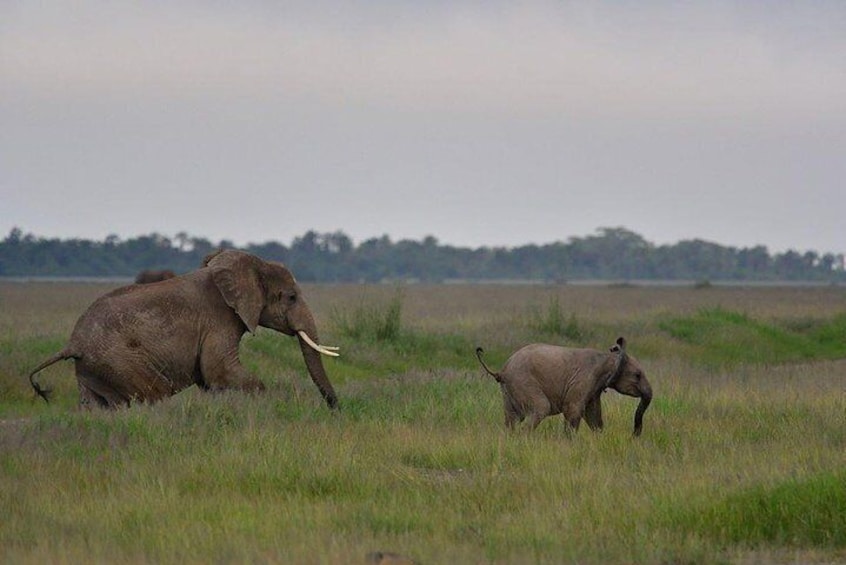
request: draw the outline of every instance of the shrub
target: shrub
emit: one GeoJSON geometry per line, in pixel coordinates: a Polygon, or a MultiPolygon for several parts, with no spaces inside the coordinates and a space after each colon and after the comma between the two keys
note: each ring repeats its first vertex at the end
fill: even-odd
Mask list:
{"type": "Polygon", "coordinates": [[[561,306],[558,297],[554,296],[549,301],[545,310],[535,309],[530,313],[529,327],[534,331],[546,334],[563,337],[576,342],[581,341],[585,338],[586,332],[574,314],[566,315],[561,306]]]}
{"type": "Polygon", "coordinates": [[[386,307],[361,302],[351,313],[334,308],[329,316],[341,334],[359,341],[364,340],[390,342],[397,342],[402,332],[401,322],[403,298],[402,288],[397,288],[393,297],[386,307]]]}

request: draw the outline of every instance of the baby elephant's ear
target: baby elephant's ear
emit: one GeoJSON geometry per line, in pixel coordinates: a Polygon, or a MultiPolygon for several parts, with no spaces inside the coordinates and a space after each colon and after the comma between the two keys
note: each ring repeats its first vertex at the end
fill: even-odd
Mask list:
{"type": "Polygon", "coordinates": [[[231,251],[227,251],[216,256],[209,263],[212,279],[227,305],[233,309],[239,316],[251,333],[255,333],[264,304],[264,297],[255,264],[253,258],[247,254],[231,251]]]}
{"type": "Polygon", "coordinates": [[[610,349],[610,351],[615,353],[620,352],[624,353],[626,349],[626,340],[622,337],[618,337],[615,344],[610,349]]]}

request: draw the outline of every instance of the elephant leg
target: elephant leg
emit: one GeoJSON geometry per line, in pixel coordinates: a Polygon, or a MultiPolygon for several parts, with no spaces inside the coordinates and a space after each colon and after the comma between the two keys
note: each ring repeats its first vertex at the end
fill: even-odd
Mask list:
{"type": "Polygon", "coordinates": [[[528,426],[530,431],[536,429],[541,422],[545,417],[545,415],[536,412],[532,412],[529,416],[528,426]]]}
{"type": "Polygon", "coordinates": [[[152,356],[145,351],[139,352],[119,344],[113,346],[106,351],[88,355],[81,359],[76,360],[75,368],[80,392],[80,402],[85,406],[115,408],[128,407],[131,402],[155,402],[172,395],[185,386],[177,387],[171,379],[154,366],[150,360],[152,356]]]}
{"type": "Polygon", "coordinates": [[[78,382],[79,398],[79,405],[81,409],[91,410],[95,408],[108,408],[109,404],[107,400],[93,391],[93,390],[86,386],[81,381],[78,382]]]}
{"type": "Polygon", "coordinates": [[[578,431],[581,421],[584,416],[587,419],[584,406],[573,403],[568,403],[561,412],[568,424],[567,429],[568,433],[573,433],[578,431]]]}
{"type": "Polygon", "coordinates": [[[203,371],[203,380],[200,388],[206,391],[214,391],[235,389],[247,392],[260,392],[266,389],[265,384],[250,374],[241,365],[228,367],[225,371],[203,371]]]}
{"type": "Polygon", "coordinates": [[[226,353],[222,355],[213,347],[206,348],[201,354],[200,364],[201,372],[198,384],[203,390],[212,391],[219,390],[236,389],[248,392],[256,392],[265,390],[265,385],[245,369],[239,361],[237,346],[226,348],[226,353]]]}
{"type": "Polygon", "coordinates": [[[76,364],[76,373],[80,395],[80,407],[87,409],[96,407],[114,409],[129,406],[129,397],[119,391],[101,376],[101,372],[93,370],[91,366],[78,360],[76,364]]]}
{"type": "Polygon", "coordinates": [[[529,430],[535,430],[541,421],[552,413],[552,405],[541,389],[535,382],[520,391],[520,395],[512,399],[515,405],[520,407],[519,412],[528,419],[528,424],[529,430]]]}
{"type": "Polygon", "coordinates": [[[505,412],[505,417],[504,419],[506,428],[513,430],[518,422],[521,420],[518,415],[513,412],[506,409],[505,412]]]}
{"type": "Polygon", "coordinates": [[[548,399],[544,396],[540,396],[535,398],[534,397],[528,416],[528,425],[530,430],[535,430],[542,420],[551,414],[552,408],[548,399]]]}
{"type": "Polygon", "coordinates": [[[503,391],[503,401],[505,421],[505,427],[512,431],[515,428],[516,424],[522,421],[524,417],[510,396],[503,391]]]}
{"type": "Polygon", "coordinates": [[[89,384],[80,384],[80,405],[84,408],[89,409],[95,407],[113,409],[128,407],[130,403],[127,398],[106,386],[96,382],[92,383],[89,380],[89,384]]]}
{"type": "Polygon", "coordinates": [[[552,413],[552,405],[537,382],[533,381],[525,382],[519,382],[516,387],[512,382],[506,381],[501,384],[505,404],[506,418],[506,425],[512,427],[516,421],[521,421],[528,417],[528,425],[530,430],[534,430],[544,418],[552,413]]]}
{"type": "Polygon", "coordinates": [[[586,405],[584,413],[584,418],[591,430],[597,431],[601,431],[603,427],[602,413],[601,408],[601,398],[598,396],[593,399],[586,405]]]}

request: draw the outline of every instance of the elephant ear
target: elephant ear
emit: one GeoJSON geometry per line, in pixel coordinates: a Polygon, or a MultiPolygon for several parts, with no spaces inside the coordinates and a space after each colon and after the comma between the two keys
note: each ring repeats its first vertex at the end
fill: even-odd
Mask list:
{"type": "Polygon", "coordinates": [[[610,348],[609,352],[618,354],[613,370],[606,379],[605,388],[611,386],[618,378],[621,374],[627,360],[626,345],[626,340],[622,337],[618,337],[614,345],[610,348]]]}
{"type": "Polygon", "coordinates": [[[610,351],[615,353],[618,352],[625,353],[626,347],[626,340],[622,337],[618,337],[614,345],[610,349],[610,351]]]}
{"type": "Polygon", "coordinates": [[[212,279],[227,305],[236,312],[251,333],[255,332],[264,304],[264,295],[255,262],[251,256],[245,253],[230,250],[221,252],[209,258],[207,264],[211,271],[212,279]]]}

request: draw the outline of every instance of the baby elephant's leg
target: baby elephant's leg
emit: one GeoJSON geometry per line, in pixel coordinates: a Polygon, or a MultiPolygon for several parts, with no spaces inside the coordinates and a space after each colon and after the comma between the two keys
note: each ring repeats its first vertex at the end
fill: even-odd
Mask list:
{"type": "Polygon", "coordinates": [[[602,413],[601,408],[601,398],[597,396],[586,405],[584,413],[584,419],[590,428],[595,431],[601,431],[603,427],[602,413]]]}
{"type": "Polygon", "coordinates": [[[537,383],[533,381],[519,380],[520,381],[504,383],[503,392],[505,401],[506,425],[513,427],[515,422],[528,418],[528,425],[530,430],[534,430],[544,418],[551,413],[551,404],[537,383]]]}
{"type": "Polygon", "coordinates": [[[508,395],[507,391],[503,390],[503,400],[505,423],[507,429],[512,430],[515,428],[516,424],[522,421],[524,417],[518,406],[514,403],[513,399],[508,395]]]}
{"type": "Polygon", "coordinates": [[[551,404],[545,395],[538,389],[537,393],[532,395],[530,407],[528,415],[528,423],[530,430],[535,430],[542,420],[551,414],[552,409],[551,404]]]}
{"type": "Polygon", "coordinates": [[[585,416],[585,407],[583,404],[575,403],[569,403],[564,406],[562,413],[567,423],[567,431],[571,433],[577,431],[579,427],[581,419],[585,416]]]}

